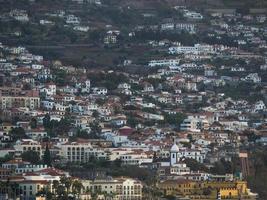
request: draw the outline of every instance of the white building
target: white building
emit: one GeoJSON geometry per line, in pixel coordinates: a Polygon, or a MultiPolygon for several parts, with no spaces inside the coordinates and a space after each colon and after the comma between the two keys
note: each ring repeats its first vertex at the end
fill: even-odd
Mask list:
{"type": "Polygon", "coordinates": [[[241,80],[255,83],[260,83],[261,81],[261,77],[257,74],[259,73],[250,73],[252,74],[248,74],[245,78],[242,78],[241,80]]]}
{"type": "Polygon", "coordinates": [[[106,95],[108,91],[107,92],[107,88],[101,87],[95,87],[93,88],[92,89],[93,93],[99,95],[106,95]]]}
{"type": "Polygon", "coordinates": [[[209,45],[194,44],[196,45],[192,46],[184,46],[170,47],[169,50],[169,54],[205,54],[214,53],[214,49],[213,46],[209,45]]]}
{"type": "Polygon", "coordinates": [[[171,148],[170,152],[171,162],[170,160],[171,166],[174,166],[182,160],[182,158],[189,158],[194,159],[199,162],[202,163],[203,163],[205,158],[205,154],[198,150],[190,149],[179,149],[179,148],[175,143],[171,148]]]}
{"type": "MultiPolygon", "coordinates": [[[[87,180],[82,180],[82,183],[84,187],[84,190],[95,192],[99,192],[108,194],[109,195],[114,195],[114,197],[110,199],[123,200],[141,200],[142,198],[142,190],[143,186],[141,182],[137,180],[129,178],[121,177],[117,178],[111,178],[103,180],[104,179],[97,179],[93,181],[87,180]]],[[[104,195],[102,199],[99,195],[99,200],[106,199],[108,199],[104,197],[104,195]]]]}
{"type": "Polygon", "coordinates": [[[69,24],[79,24],[80,23],[80,19],[77,17],[73,15],[68,15],[66,18],[66,23],[69,24]]]}
{"type": "Polygon", "coordinates": [[[195,33],[195,24],[187,23],[177,23],[176,25],[176,29],[179,30],[186,31],[190,33],[195,33]]]}
{"type": "Polygon", "coordinates": [[[65,161],[74,162],[83,162],[86,160],[85,155],[86,150],[88,149],[92,149],[92,145],[89,143],[83,143],[73,142],[69,142],[64,144],[63,144],[58,147],[60,147],[62,152],[62,157],[67,160],[65,161]]]}
{"type": "Polygon", "coordinates": [[[254,112],[265,111],[266,110],[266,106],[262,100],[261,100],[257,102],[256,102],[253,109],[254,112]]]}
{"type": "Polygon", "coordinates": [[[176,163],[171,166],[170,169],[170,174],[184,176],[182,175],[190,174],[190,169],[191,168],[187,167],[186,163],[180,162],[181,163],[176,163]]]}
{"type": "Polygon", "coordinates": [[[40,89],[40,92],[46,94],[44,95],[48,96],[56,95],[56,84],[52,83],[49,83],[45,85],[45,87],[40,89]]]}
{"type": "Polygon", "coordinates": [[[36,140],[47,137],[47,132],[43,129],[31,129],[33,130],[26,131],[26,135],[32,139],[36,140]]]}
{"type": "Polygon", "coordinates": [[[132,152],[130,153],[126,153],[120,156],[120,160],[122,161],[122,164],[127,165],[141,165],[143,163],[152,163],[153,161],[153,156],[150,156],[145,153],[136,152],[132,152]]]}
{"type": "Polygon", "coordinates": [[[194,11],[188,11],[184,13],[184,17],[185,17],[189,19],[199,20],[203,19],[203,16],[201,14],[194,11]]]}
{"type": "Polygon", "coordinates": [[[148,66],[150,67],[165,66],[174,66],[179,65],[180,61],[180,59],[165,59],[161,60],[153,60],[149,61],[148,66]]]}
{"type": "Polygon", "coordinates": [[[118,85],[118,89],[129,89],[127,90],[131,89],[131,85],[127,83],[122,83],[118,85]]]}
{"type": "Polygon", "coordinates": [[[202,128],[203,130],[205,126],[208,122],[205,120],[200,119],[196,119],[186,118],[188,119],[184,119],[183,123],[180,124],[180,130],[183,131],[197,132],[201,132],[202,128]]]}
{"type": "Polygon", "coordinates": [[[84,32],[88,32],[89,30],[89,26],[76,26],[72,28],[75,29],[73,30],[84,32]]]}

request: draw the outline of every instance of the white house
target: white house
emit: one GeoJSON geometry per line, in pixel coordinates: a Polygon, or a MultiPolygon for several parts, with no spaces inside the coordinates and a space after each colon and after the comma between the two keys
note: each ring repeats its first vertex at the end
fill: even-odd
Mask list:
{"type": "Polygon", "coordinates": [[[191,19],[199,20],[203,19],[203,16],[201,14],[194,11],[188,11],[184,13],[184,17],[191,19]]]}
{"type": "Polygon", "coordinates": [[[214,48],[210,45],[206,45],[196,44],[193,46],[184,46],[170,47],[169,50],[169,54],[199,54],[204,53],[202,54],[206,53],[208,54],[209,53],[214,53],[214,48]]]}
{"type": "Polygon", "coordinates": [[[101,87],[96,87],[92,88],[93,93],[99,95],[106,95],[108,91],[107,88],[101,87]]]}
{"type": "Polygon", "coordinates": [[[198,150],[190,149],[179,149],[179,148],[175,143],[171,148],[170,153],[171,161],[170,159],[171,166],[174,166],[182,160],[182,158],[189,158],[194,159],[199,162],[202,163],[204,162],[205,157],[206,157],[204,153],[198,150]]]}
{"type": "Polygon", "coordinates": [[[263,101],[261,100],[257,102],[256,102],[254,106],[252,107],[254,107],[253,110],[255,112],[263,111],[266,110],[266,107],[263,101]]]}
{"type": "Polygon", "coordinates": [[[240,80],[256,83],[260,83],[261,81],[261,77],[257,74],[259,73],[251,73],[249,74],[245,77],[240,80]]]}
{"type": "Polygon", "coordinates": [[[127,83],[122,83],[118,85],[118,89],[129,89],[127,90],[131,89],[131,85],[127,83]]]}
{"type": "Polygon", "coordinates": [[[148,66],[150,67],[165,66],[174,66],[179,65],[180,61],[180,59],[165,59],[161,60],[153,60],[149,61],[148,66]]]}

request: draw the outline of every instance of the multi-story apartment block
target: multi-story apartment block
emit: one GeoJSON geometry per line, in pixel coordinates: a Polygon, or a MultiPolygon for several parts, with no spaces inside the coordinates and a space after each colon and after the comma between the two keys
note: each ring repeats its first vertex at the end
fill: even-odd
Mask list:
{"type": "Polygon", "coordinates": [[[122,161],[122,164],[129,165],[141,165],[143,163],[152,163],[153,159],[153,155],[150,155],[146,153],[136,152],[132,152],[130,153],[126,153],[120,156],[120,160],[122,161]]]}
{"type": "Polygon", "coordinates": [[[92,147],[91,143],[86,142],[82,143],[78,142],[68,142],[68,143],[61,145],[62,155],[63,158],[70,162],[85,162],[86,158],[85,155],[85,151],[86,153],[87,149],[91,149],[92,147]]]}
{"type": "Polygon", "coordinates": [[[141,200],[142,198],[142,189],[143,187],[142,182],[134,179],[122,177],[123,178],[118,178],[103,180],[93,180],[95,181],[87,180],[83,180],[82,182],[85,189],[86,190],[92,191],[92,193],[102,192],[105,193],[109,194],[114,195],[114,200],[141,200]]]}
{"type": "Polygon", "coordinates": [[[43,153],[42,146],[40,142],[35,141],[31,139],[21,139],[23,140],[18,140],[14,146],[15,150],[17,151],[15,152],[22,153],[28,151],[33,151],[37,152],[40,156],[41,157],[43,153]]]}
{"type": "MultiPolygon", "coordinates": [[[[17,173],[15,174],[20,174],[30,172],[34,172],[42,170],[48,168],[48,166],[46,165],[41,165],[43,164],[37,165],[31,164],[28,162],[23,161],[20,159],[13,159],[15,160],[11,160],[2,164],[2,169],[11,170],[11,171],[17,173]]],[[[1,169],[0,167],[0,171],[1,173],[1,169]]]]}
{"type": "Polygon", "coordinates": [[[19,88],[0,88],[0,108],[2,109],[17,108],[22,107],[26,107],[32,110],[40,107],[40,101],[39,92],[35,90],[26,90],[24,91],[19,88]]]}

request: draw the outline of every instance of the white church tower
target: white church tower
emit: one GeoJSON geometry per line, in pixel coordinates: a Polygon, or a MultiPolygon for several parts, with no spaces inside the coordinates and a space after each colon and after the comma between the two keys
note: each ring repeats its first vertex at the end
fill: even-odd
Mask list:
{"type": "Polygon", "coordinates": [[[170,154],[171,157],[170,162],[171,166],[173,166],[180,161],[179,148],[176,143],[171,147],[170,154]]]}

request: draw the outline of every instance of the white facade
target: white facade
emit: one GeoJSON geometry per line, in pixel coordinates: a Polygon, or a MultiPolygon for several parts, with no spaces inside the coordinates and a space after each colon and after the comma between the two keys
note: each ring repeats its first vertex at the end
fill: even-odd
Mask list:
{"type": "Polygon", "coordinates": [[[125,154],[120,156],[120,160],[122,161],[122,164],[127,165],[141,165],[143,163],[151,163],[153,162],[153,158],[149,157],[147,154],[143,153],[128,153],[130,154],[125,154]]]}
{"type": "Polygon", "coordinates": [[[175,66],[179,64],[180,62],[180,60],[178,59],[164,59],[162,60],[151,60],[148,64],[149,67],[166,66],[175,66]]]}
{"type": "Polygon", "coordinates": [[[176,29],[181,30],[187,31],[191,33],[195,33],[195,25],[194,24],[186,23],[177,23],[176,25],[176,29]]]}
{"type": "Polygon", "coordinates": [[[94,94],[101,95],[106,95],[108,91],[107,92],[107,88],[99,87],[94,87],[96,88],[92,88],[94,94]]]}
{"type": "Polygon", "coordinates": [[[179,149],[179,147],[175,144],[171,147],[170,154],[171,158],[170,159],[171,166],[174,166],[181,161],[182,158],[189,158],[194,159],[199,162],[202,163],[203,163],[205,158],[205,154],[198,150],[190,149],[179,149]]]}
{"type": "Polygon", "coordinates": [[[201,14],[194,11],[187,11],[186,13],[185,11],[184,17],[191,19],[194,19],[199,20],[203,19],[203,16],[201,14]]]}
{"type": "Polygon", "coordinates": [[[86,160],[85,155],[85,153],[88,148],[92,148],[91,144],[89,143],[81,143],[74,142],[70,143],[67,143],[60,146],[62,153],[62,157],[68,161],[71,162],[84,162],[86,160]]]}
{"type": "Polygon", "coordinates": [[[169,54],[199,54],[204,53],[202,54],[207,53],[214,53],[214,48],[212,46],[208,45],[195,44],[194,46],[184,46],[170,47],[169,50],[169,54]]]}

